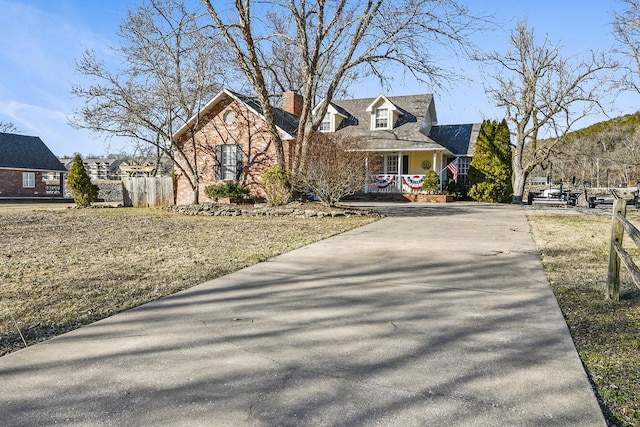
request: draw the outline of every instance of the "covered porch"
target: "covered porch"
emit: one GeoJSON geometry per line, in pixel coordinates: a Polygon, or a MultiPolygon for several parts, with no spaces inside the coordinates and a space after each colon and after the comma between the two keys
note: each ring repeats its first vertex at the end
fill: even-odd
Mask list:
{"type": "Polygon", "coordinates": [[[381,151],[369,153],[367,157],[367,174],[369,178],[365,185],[364,193],[420,193],[426,173],[431,170],[436,172],[440,179],[440,191],[447,180],[448,175],[447,164],[455,158],[450,152],[443,148],[439,149],[404,151],[381,151]]]}

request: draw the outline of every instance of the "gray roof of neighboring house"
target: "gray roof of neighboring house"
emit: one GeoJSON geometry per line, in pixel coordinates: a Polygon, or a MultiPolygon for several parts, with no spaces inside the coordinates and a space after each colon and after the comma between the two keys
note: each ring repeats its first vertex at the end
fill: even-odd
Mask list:
{"type": "Polygon", "coordinates": [[[18,169],[48,171],[59,171],[66,172],[66,168],[56,157],[39,137],[21,135],[6,133],[0,133],[0,168],[9,169],[18,169]]]}
{"type": "Polygon", "coordinates": [[[370,113],[365,110],[378,98],[370,98],[346,100],[335,100],[330,103],[341,114],[347,117],[341,124],[336,132],[347,132],[355,136],[361,137],[366,141],[364,149],[386,151],[446,150],[455,155],[473,156],[473,149],[480,124],[450,125],[440,126],[435,124],[429,129],[427,117],[431,120],[435,119],[435,111],[433,95],[428,94],[404,96],[388,96],[387,99],[396,106],[401,114],[393,129],[385,130],[370,130],[370,113]]]}

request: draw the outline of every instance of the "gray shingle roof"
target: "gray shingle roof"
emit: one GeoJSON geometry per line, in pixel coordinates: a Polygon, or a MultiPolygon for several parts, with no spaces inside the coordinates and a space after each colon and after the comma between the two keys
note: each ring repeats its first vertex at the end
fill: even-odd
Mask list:
{"type": "MultiPolygon", "coordinates": [[[[275,124],[290,135],[294,136],[296,135],[299,122],[299,118],[293,114],[276,107],[272,107],[271,109],[274,119],[275,124]]],[[[258,99],[230,91],[235,96],[259,114],[263,115],[263,111],[259,102],[258,99]]]]}
{"type": "Polygon", "coordinates": [[[453,154],[457,156],[473,156],[475,145],[481,124],[462,124],[460,125],[443,125],[433,126],[428,136],[449,150],[453,154]]]}
{"type": "Polygon", "coordinates": [[[479,124],[448,125],[442,126],[434,125],[429,127],[428,119],[435,119],[435,109],[433,95],[427,94],[404,96],[388,96],[387,99],[396,106],[401,114],[391,130],[370,130],[370,113],[365,110],[378,98],[370,98],[346,100],[335,100],[330,103],[336,110],[347,117],[342,122],[336,132],[345,132],[362,138],[366,141],[365,148],[369,150],[378,150],[382,151],[401,150],[411,151],[422,150],[446,150],[455,155],[472,156],[479,124]]]}
{"type": "Polygon", "coordinates": [[[0,168],[9,169],[21,169],[47,171],[58,171],[67,172],[64,166],[49,149],[39,137],[21,135],[6,133],[0,133],[0,168]]]}

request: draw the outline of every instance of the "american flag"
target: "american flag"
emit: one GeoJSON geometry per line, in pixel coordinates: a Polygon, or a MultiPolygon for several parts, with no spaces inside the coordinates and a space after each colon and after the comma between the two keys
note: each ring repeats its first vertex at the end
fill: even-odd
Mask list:
{"type": "Polygon", "coordinates": [[[447,169],[451,172],[453,176],[453,180],[457,183],[458,173],[458,158],[455,158],[452,162],[447,165],[447,169]]]}

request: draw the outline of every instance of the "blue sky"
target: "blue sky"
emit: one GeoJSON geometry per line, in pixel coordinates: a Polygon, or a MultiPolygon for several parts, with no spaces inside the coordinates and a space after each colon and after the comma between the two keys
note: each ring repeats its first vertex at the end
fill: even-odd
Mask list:
{"type": "MultiPolygon", "coordinates": [[[[136,6],[135,0],[0,0],[0,120],[14,123],[23,134],[40,136],[56,155],[69,155],[76,152],[100,155],[110,151],[115,152],[127,147],[122,141],[112,140],[69,127],[67,118],[82,104],[70,96],[70,86],[81,80],[74,70],[74,62],[85,48],[95,49],[99,57],[108,55],[108,46],[117,44],[115,33],[127,10],[136,6]]],[[[591,49],[604,50],[610,48],[613,42],[610,23],[614,9],[620,10],[621,4],[616,0],[491,0],[468,0],[467,4],[474,11],[493,14],[502,27],[476,37],[475,42],[486,50],[504,52],[509,30],[520,20],[525,18],[541,38],[547,33],[551,40],[562,44],[564,55],[571,55],[591,49]]],[[[388,95],[402,95],[416,93],[435,93],[439,123],[446,124],[479,122],[486,118],[497,119],[504,115],[485,95],[483,87],[483,74],[476,65],[452,58],[441,58],[442,64],[464,72],[469,81],[455,81],[445,91],[417,84],[408,77],[396,79],[393,89],[383,91],[388,95]]],[[[640,95],[626,93],[611,104],[606,104],[610,117],[639,111],[640,95]]],[[[353,97],[375,96],[384,90],[374,84],[362,84],[353,89],[353,97]]],[[[598,115],[580,123],[585,126],[606,118],[598,115]]]]}

